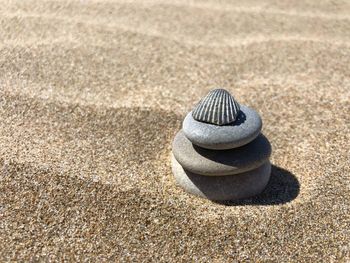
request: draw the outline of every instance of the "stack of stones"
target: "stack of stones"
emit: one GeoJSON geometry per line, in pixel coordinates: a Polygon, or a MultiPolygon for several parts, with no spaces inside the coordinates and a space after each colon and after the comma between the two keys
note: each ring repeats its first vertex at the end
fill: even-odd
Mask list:
{"type": "Polygon", "coordinates": [[[186,191],[191,194],[217,201],[230,200],[236,200],[250,197],[261,193],[266,186],[270,178],[271,166],[269,159],[271,152],[271,145],[265,136],[261,134],[262,120],[256,111],[246,106],[238,104],[232,95],[224,89],[215,89],[208,93],[184,119],[182,129],[175,136],[172,147],[172,170],[178,184],[186,191]]]}

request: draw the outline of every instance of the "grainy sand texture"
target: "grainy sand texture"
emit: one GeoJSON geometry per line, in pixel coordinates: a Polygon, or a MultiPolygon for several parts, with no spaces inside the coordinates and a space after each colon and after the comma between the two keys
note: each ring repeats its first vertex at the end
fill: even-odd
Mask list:
{"type": "Polygon", "coordinates": [[[146,1],[74,0],[3,0],[0,7],[0,261],[30,261],[203,262],[267,261],[284,262],[350,262],[350,1],[299,1],[251,0],[247,1],[157,0],[146,1]],[[253,107],[261,114],[264,124],[263,131],[272,143],[272,176],[268,187],[260,196],[239,202],[216,203],[188,195],[175,184],[170,165],[171,142],[187,112],[211,89],[217,87],[226,87],[240,103],[253,107]]]}

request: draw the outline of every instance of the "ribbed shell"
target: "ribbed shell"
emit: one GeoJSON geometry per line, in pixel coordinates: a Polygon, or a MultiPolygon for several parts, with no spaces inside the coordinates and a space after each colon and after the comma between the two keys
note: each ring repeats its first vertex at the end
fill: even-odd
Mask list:
{"type": "Polygon", "coordinates": [[[229,124],[235,121],[240,110],[240,106],[229,92],[223,89],[216,89],[209,92],[196,106],[192,112],[192,115],[195,120],[212,124],[219,125],[224,125],[229,124]]]}

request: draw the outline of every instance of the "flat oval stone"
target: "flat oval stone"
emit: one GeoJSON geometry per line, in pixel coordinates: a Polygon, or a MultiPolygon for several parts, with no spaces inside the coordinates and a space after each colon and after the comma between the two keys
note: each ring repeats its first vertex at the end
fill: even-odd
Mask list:
{"type": "Polygon", "coordinates": [[[183,131],[181,129],[175,136],[172,147],[172,151],[177,161],[188,171],[198,174],[210,176],[215,176],[236,174],[248,171],[257,168],[269,159],[271,152],[271,146],[266,137],[261,134],[256,139],[244,146],[238,148],[227,150],[211,150],[202,148],[192,144],[190,140],[186,138],[183,131]]]}
{"type": "Polygon", "coordinates": [[[193,195],[217,201],[236,200],[247,198],[260,194],[265,188],[269,180],[271,172],[271,165],[269,161],[266,162],[257,168],[240,174],[221,176],[206,176],[200,175],[184,170],[174,157],[172,157],[172,170],[176,181],[185,191],[193,195]]]}
{"type": "Polygon", "coordinates": [[[236,148],[246,144],[255,139],[260,133],[262,126],[262,121],[258,113],[254,110],[246,106],[241,105],[240,111],[234,123],[222,126],[201,122],[194,119],[192,115],[192,112],[188,113],[183,122],[183,130],[186,136],[192,143],[204,148],[211,149],[220,150],[236,148]]]}

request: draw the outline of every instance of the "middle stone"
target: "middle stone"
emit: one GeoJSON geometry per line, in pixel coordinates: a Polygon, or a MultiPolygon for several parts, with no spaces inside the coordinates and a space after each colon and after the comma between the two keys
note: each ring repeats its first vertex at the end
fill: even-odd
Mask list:
{"type": "Polygon", "coordinates": [[[175,137],[173,143],[173,154],[175,158],[183,168],[191,172],[198,174],[210,176],[231,175],[245,172],[259,167],[269,159],[271,152],[271,145],[265,136],[261,134],[255,139],[249,143],[241,147],[227,150],[212,150],[199,147],[191,143],[189,139],[188,140],[181,129],[175,137]]]}

